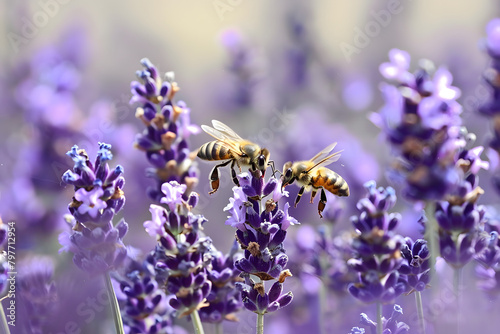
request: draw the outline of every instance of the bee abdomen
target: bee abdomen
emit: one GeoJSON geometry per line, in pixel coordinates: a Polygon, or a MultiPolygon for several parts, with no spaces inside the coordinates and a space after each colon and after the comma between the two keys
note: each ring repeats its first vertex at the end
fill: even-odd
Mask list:
{"type": "Polygon", "coordinates": [[[321,186],[335,195],[340,196],[349,196],[349,187],[347,183],[340,175],[333,171],[325,168],[325,170],[319,171],[318,176],[314,182],[319,186],[321,186]]]}
{"type": "Polygon", "coordinates": [[[230,151],[223,145],[222,145],[217,141],[211,141],[201,146],[197,154],[198,157],[204,160],[212,161],[217,160],[224,160],[231,159],[230,151]]]}

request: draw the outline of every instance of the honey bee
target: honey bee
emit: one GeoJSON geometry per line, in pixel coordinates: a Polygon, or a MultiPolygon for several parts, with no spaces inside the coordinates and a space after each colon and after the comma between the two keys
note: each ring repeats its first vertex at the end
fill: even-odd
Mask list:
{"type": "Polygon", "coordinates": [[[340,158],[341,151],[328,155],[333,150],[337,143],[333,143],[321,151],[311,159],[306,161],[290,162],[285,163],[283,168],[282,183],[282,187],[289,185],[296,181],[301,185],[301,187],[295,200],[295,207],[296,207],[305,191],[312,191],[310,202],[311,204],[319,189],[321,188],[321,196],[318,205],[318,212],[321,219],[322,213],[325,207],[327,200],[324,190],[326,189],[333,194],[339,196],[349,196],[349,187],[346,181],[340,175],[324,166],[336,161],[340,158]]]}
{"type": "Polygon", "coordinates": [[[246,167],[248,166],[254,170],[260,170],[263,178],[268,165],[273,163],[269,161],[270,153],[266,148],[261,148],[256,144],[242,138],[228,126],[221,122],[216,120],[212,120],[213,128],[206,125],[201,126],[204,131],[216,139],[201,146],[197,154],[200,159],[211,161],[228,160],[215,166],[210,173],[210,178],[212,190],[209,194],[215,193],[219,187],[219,173],[218,168],[223,167],[231,163],[231,174],[234,183],[240,186],[233,166],[237,165],[240,171],[242,166],[246,167]]]}

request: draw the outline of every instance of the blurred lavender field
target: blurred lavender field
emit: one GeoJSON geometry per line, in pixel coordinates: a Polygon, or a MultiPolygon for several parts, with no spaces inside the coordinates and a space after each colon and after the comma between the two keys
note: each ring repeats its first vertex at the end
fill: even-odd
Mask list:
{"type": "Polygon", "coordinates": [[[192,333],[192,310],[198,308],[206,333],[255,333],[258,312],[267,306],[264,333],[376,333],[377,304],[386,320],[384,333],[423,333],[415,298],[421,298],[426,333],[495,333],[499,327],[500,257],[499,159],[500,145],[500,20],[500,8],[495,1],[393,0],[369,2],[212,0],[205,2],[151,1],[145,4],[110,1],[98,5],[76,1],[44,0],[24,2],[1,1],[0,100],[2,107],[0,126],[0,250],[13,256],[0,262],[0,290],[7,321],[15,321],[10,333],[111,333],[115,331],[102,273],[110,273],[122,312],[126,333],[192,333]],[[350,197],[338,197],[328,192],[322,220],[318,215],[319,193],[312,205],[307,192],[295,209],[293,204],[300,186],[287,185],[288,197],[280,193],[281,179],[268,168],[262,185],[254,172],[237,176],[242,188],[235,190],[229,167],[220,168],[220,188],[211,196],[209,176],[215,163],[195,158],[198,147],[213,139],[199,128],[214,119],[227,124],[241,136],[268,149],[279,172],[286,161],[308,160],[334,141],[342,152],[340,160],[329,166],[349,183],[350,197]],[[280,283],[267,284],[264,304],[248,274],[280,283]],[[191,277],[189,303],[177,294],[191,277]],[[263,252],[252,250],[251,233],[255,233],[263,252]],[[272,261],[273,267],[258,271],[259,265],[272,261]],[[93,258],[85,251],[96,241],[93,258]],[[15,301],[14,318],[9,318],[11,301],[15,301]],[[175,257],[176,275],[169,272],[175,257]],[[182,247],[190,249],[181,260],[182,247]],[[181,262],[195,266],[186,271],[181,262]]]}

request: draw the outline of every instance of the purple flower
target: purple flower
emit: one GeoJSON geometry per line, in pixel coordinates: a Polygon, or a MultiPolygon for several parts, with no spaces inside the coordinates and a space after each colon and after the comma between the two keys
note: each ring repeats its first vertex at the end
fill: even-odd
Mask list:
{"type": "Polygon", "coordinates": [[[150,334],[157,333],[173,333],[173,314],[174,310],[168,305],[168,298],[159,286],[155,279],[154,270],[148,261],[144,261],[142,264],[132,261],[128,267],[125,276],[120,276],[116,275],[116,279],[119,283],[120,289],[124,296],[124,305],[122,308],[122,315],[124,326],[128,329],[130,333],[146,333],[150,334]]]}
{"type": "Polygon", "coordinates": [[[359,273],[359,282],[350,284],[348,290],[353,296],[367,303],[376,302],[390,302],[406,290],[406,284],[397,271],[403,262],[399,253],[403,242],[402,237],[393,232],[401,218],[399,214],[386,212],[395,205],[396,197],[393,189],[389,187],[385,189],[381,187],[377,188],[374,181],[364,184],[368,192],[367,196],[359,201],[357,207],[361,211],[360,215],[351,217],[351,221],[358,235],[352,240],[352,247],[357,256],[348,261],[348,265],[359,273]]]}
{"type": "Polygon", "coordinates": [[[422,291],[427,288],[430,281],[430,253],[425,240],[419,239],[414,242],[412,239],[407,237],[402,247],[401,252],[404,260],[398,270],[400,274],[405,275],[409,291],[408,293],[416,291],[422,291]]]}
{"type": "Polygon", "coordinates": [[[283,247],[283,242],[287,234],[286,230],[291,225],[298,223],[294,218],[288,215],[289,204],[287,202],[283,210],[279,209],[279,204],[271,198],[263,202],[264,198],[272,194],[279,187],[279,182],[273,176],[266,183],[261,176],[261,172],[257,170],[249,173],[242,173],[239,177],[241,187],[233,187],[234,197],[230,199],[230,204],[224,209],[232,214],[225,223],[237,228],[236,239],[240,246],[244,251],[244,256],[234,262],[234,267],[241,272],[240,276],[246,279],[246,284],[239,283],[239,288],[242,292],[243,303],[246,308],[254,312],[261,314],[274,311],[288,304],[292,297],[291,293],[284,295],[282,301],[278,297],[281,292],[281,285],[274,285],[267,296],[264,290],[264,282],[269,280],[278,279],[282,285],[287,276],[291,276],[290,272],[285,269],[288,262],[288,258],[283,247]],[[257,276],[261,282],[255,282],[249,275],[257,276]]]}
{"type": "Polygon", "coordinates": [[[62,232],[59,236],[59,241],[62,246],[60,252],[65,251],[73,253],[73,261],[80,269],[92,273],[101,273],[115,269],[121,265],[127,254],[127,250],[122,240],[128,230],[128,225],[122,220],[115,226],[111,223],[115,213],[121,209],[125,201],[124,193],[121,189],[125,183],[122,175],[123,169],[120,165],[111,171],[107,163],[111,158],[110,145],[100,143],[96,161],[92,164],[84,150],[79,150],[76,145],[67,154],[76,162],[73,171],[64,172],[63,181],[75,186],[75,195],[68,208],[71,214],[66,216],[66,220],[72,232],[62,232]]]}
{"type": "Polygon", "coordinates": [[[486,44],[488,51],[492,57],[500,57],[500,18],[495,18],[489,22],[486,28],[487,35],[486,44]]]}
{"type": "MultiPolygon", "coordinates": [[[[451,86],[452,76],[450,72],[444,68],[440,68],[433,73],[433,65],[427,61],[420,61],[421,68],[414,73],[415,82],[400,80],[399,86],[389,86],[385,84],[381,86],[386,100],[386,105],[380,109],[379,114],[371,114],[370,119],[381,128],[399,159],[388,173],[388,178],[397,183],[403,184],[403,195],[409,199],[416,201],[431,200],[442,200],[448,194],[456,191],[463,175],[457,167],[457,157],[464,152],[468,139],[473,138],[461,127],[462,121],[460,117],[462,107],[455,101],[460,95],[460,89],[451,86]]],[[[470,166],[475,174],[480,168],[487,168],[487,164],[479,159],[480,149],[468,150],[468,155],[459,156],[475,164],[470,166]]],[[[402,73],[408,68],[406,58],[398,51],[394,51],[402,60],[392,67],[385,65],[381,67],[382,74],[387,77],[386,68],[397,68],[402,73]]]]}
{"type": "MultiPolygon", "coordinates": [[[[144,70],[136,72],[139,80],[131,82],[131,87],[133,96],[130,102],[140,104],[136,109],[136,116],[145,124],[146,128],[142,133],[136,136],[135,147],[146,153],[146,158],[152,167],[147,170],[147,175],[156,181],[155,187],[149,187],[147,190],[148,196],[157,202],[174,199],[178,201],[177,194],[170,193],[170,186],[163,186],[164,183],[174,181],[184,186],[183,198],[186,199],[198,181],[198,172],[193,162],[194,158],[189,149],[187,141],[190,135],[200,133],[200,128],[190,122],[190,110],[184,101],[175,102],[174,97],[179,88],[175,81],[173,72],[165,73],[165,80],[161,80],[158,70],[147,58],[141,60],[144,70]],[[166,194],[168,199],[162,199],[166,194]]],[[[181,187],[175,189],[180,191],[181,187]]]]}
{"type": "Polygon", "coordinates": [[[177,205],[181,204],[183,200],[182,197],[185,191],[186,191],[187,185],[184,184],[180,185],[177,181],[165,182],[161,187],[162,192],[165,194],[165,197],[161,198],[160,202],[168,205],[171,211],[175,211],[177,205]]]}
{"type": "Polygon", "coordinates": [[[101,188],[95,188],[90,191],[87,191],[83,188],[81,188],[76,191],[74,196],[77,201],[82,202],[78,208],[78,213],[82,215],[89,214],[92,218],[96,218],[98,214],[101,210],[106,208],[106,202],[99,198],[104,195],[104,190],[101,188]]]}
{"type": "Polygon", "coordinates": [[[182,317],[191,314],[192,312],[208,305],[206,299],[212,289],[212,283],[208,278],[208,268],[210,264],[212,247],[210,238],[204,237],[201,233],[202,225],[207,221],[202,215],[194,215],[191,211],[197,203],[197,195],[191,194],[187,201],[182,200],[182,193],[186,186],[173,182],[164,184],[168,208],[152,205],[150,209],[153,219],[144,223],[147,232],[158,240],[155,250],[151,257],[150,261],[154,266],[157,280],[165,289],[165,294],[174,296],[169,301],[170,306],[174,308],[178,316],[182,317]]]}
{"type": "Polygon", "coordinates": [[[224,320],[237,321],[235,313],[239,311],[243,306],[241,299],[241,292],[235,288],[235,284],[241,280],[239,277],[240,271],[234,267],[234,261],[238,246],[235,240],[229,254],[225,255],[213,249],[212,254],[211,268],[208,271],[208,278],[212,284],[212,288],[207,298],[209,305],[200,309],[200,317],[203,322],[219,323],[224,320]]]}
{"type": "Polygon", "coordinates": [[[395,80],[410,85],[415,81],[414,77],[408,70],[410,66],[410,56],[408,52],[402,50],[396,49],[392,49],[389,53],[390,62],[381,64],[379,68],[380,72],[386,79],[395,80]]]}

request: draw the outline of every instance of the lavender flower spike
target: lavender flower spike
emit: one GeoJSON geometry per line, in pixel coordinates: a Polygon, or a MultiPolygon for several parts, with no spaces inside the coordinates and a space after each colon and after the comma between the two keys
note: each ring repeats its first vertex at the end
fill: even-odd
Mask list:
{"type": "Polygon", "coordinates": [[[350,259],[347,264],[359,273],[359,282],[350,284],[348,290],[353,296],[367,303],[375,302],[382,303],[389,303],[406,290],[406,284],[397,271],[402,263],[400,250],[403,243],[403,238],[393,232],[401,218],[399,213],[387,213],[395,205],[396,199],[395,192],[391,187],[385,188],[377,188],[374,180],[364,184],[369,194],[358,202],[357,207],[361,211],[361,215],[351,217],[351,221],[358,235],[352,240],[352,247],[358,256],[350,259]]]}
{"type": "Polygon", "coordinates": [[[289,225],[299,224],[294,218],[288,215],[288,203],[285,204],[284,209],[279,209],[279,204],[272,199],[281,197],[274,193],[276,189],[281,189],[280,181],[272,176],[266,183],[261,176],[261,172],[257,170],[249,173],[243,173],[238,176],[241,187],[233,187],[234,196],[225,210],[231,212],[226,223],[236,228],[236,239],[244,252],[244,257],[235,262],[235,268],[242,272],[240,276],[246,281],[236,283],[237,288],[241,291],[243,304],[247,309],[258,314],[258,323],[262,324],[262,316],[266,313],[273,312],[289,304],[293,297],[292,292],[282,294],[283,284],[286,278],[292,275],[286,267],[288,260],[283,245],[289,225]],[[265,290],[264,281],[278,279],[267,293],[265,290]],[[263,198],[273,195],[262,205],[263,198]],[[261,280],[257,282],[251,275],[261,280]]]}
{"type": "Polygon", "coordinates": [[[208,272],[211,262],[211,252],[212,247],[210,238],[202,236],[201,231],[206,220],[202,215],[194,215],[191,211],[196,204],[198,195],[194,193],[190,194],[187,200],[180,198],[186,186],[173,181],[166,185],[162,186],[165,196],[160,200],[168,205],[168,209],[155,205],[151,205],[152,220],[143,224],[150,235],[155,236],[158,242],[151,260],[154,266],[156,274],[156,280],[165,287],[165,293],[174,297],[168,302],[177,312],[178,317],[186,316],[208,305],[207,298],[212,288],[212,283],[208,277],[208,272]]]}
{"type": "Polygon", "coordinates": [[[112,223],[113,216],[124,206],[125,198],[122,189],[125,181],[122,176],[123,168],[119,165],[112,171],[106,162],[112,158],[109,144],[99,143],[99,150],[94,165],[90,161],[86,152],[75,146],[67,153],[75,163],[73,171],[67,170],[62,178],[65,183],[73,185],[75,189],[75,195],[68,207],[71,214],[65,216],[65,220],[71,228],[71,232],[64,232],[59,235],[59,242],[63,246],[60,251],[68,251],[74,254],[73,261],[80,269],[92,273],[102,273],[115,269],[121,265],[127,254],[127,250],[122,240],[128,229],[128,225],[122,220],[114,227],[112,223]]]}
{"type": "Polygon", "coordinates": [[[145,152],[148,160],[152,167],[147,170],[147,175],[156,181],[155,187],[151,187],[147,190],[149,197],[158,202],[163,196],[164,190],[161,185],[171,181],[175,181],[186,186],[184,190],[184,200],[198,182],[198,172],[193,162],[195,155],[191,154],[187,141],[190,135],[199,133],[201,129],[196,125],[190,123],[190,110],[183,101],[174,101],[175,94],[180,89],[175,81],[173,72],[166,73],[162,81],[158,69],[146,58],[141,60],[144,69],[137,72],[139,81],[132,81],[131,88],[133,96],[130,102],[138,105],[135,115],[147,126],[143,133],[136,135],[135,147],[145,152]]]}

